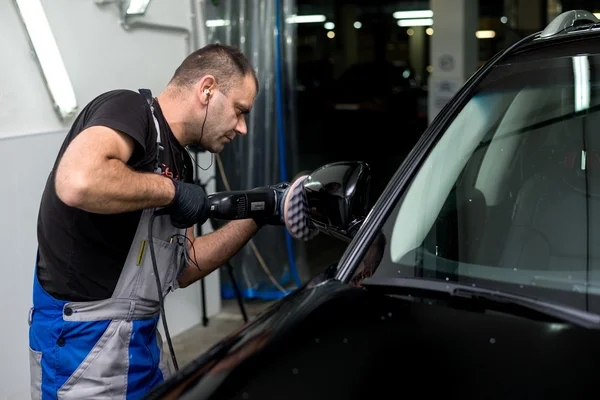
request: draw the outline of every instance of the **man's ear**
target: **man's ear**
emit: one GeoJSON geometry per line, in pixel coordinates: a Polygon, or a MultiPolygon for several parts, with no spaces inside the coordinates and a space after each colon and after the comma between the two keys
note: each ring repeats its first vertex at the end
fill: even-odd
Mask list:
{"type": "Polygon", "coordinates": [[[198,83],[196,89],[197,89],[198,97],[203,104],[208,104],[209,101],[217,87],[216,79],[211,75],[205,75],[198,83]]]}

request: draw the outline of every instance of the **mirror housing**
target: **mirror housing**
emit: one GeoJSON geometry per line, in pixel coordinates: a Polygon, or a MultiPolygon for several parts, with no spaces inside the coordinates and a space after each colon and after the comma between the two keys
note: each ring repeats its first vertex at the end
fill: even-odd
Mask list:
{"type": "Polygon", "coordinates": [[[346,161],[327,164],[312,172],[306,179],[303,184],[304,189],[310,212],[311,221],[319,231],[346,241],[350,241],[366,217],[369,210],[369,195],[371,179],[370,168],[367,163],[356,161],[346,161]]]}

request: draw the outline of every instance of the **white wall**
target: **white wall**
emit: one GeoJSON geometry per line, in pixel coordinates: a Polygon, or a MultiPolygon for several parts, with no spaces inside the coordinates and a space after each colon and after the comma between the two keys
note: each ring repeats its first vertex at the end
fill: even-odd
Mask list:
{"type": "MultiPolygon", "coordinates": [[[[0,271],[4,283],[0,302],[3,326],[0,336],[0,399],[25,399],[29,397],[28,339],[27,315],[31,304],[31,289],[36,247],[36,221],[40,197],[49,171],[71,121],[62,124],[55,114],[38,68],[32,56],[25,31],[19,19],[14,1],[0,1],[0,102],[0,155],[5,167],[0,193],[0,204],[2,227],[0,231],[0,271]]],[[[163,88],[186,53],[185,41],[181,35],[144,30],[125,32],[119,24],[116,9],[112,6],[99,7],[91,0],[43,0],[43,5],[71,79],[81,108],[94,97],[104,91],[119,88],[137,89],[145,86],[157,94],[163,88]]],[[[199,283],[171,294],[165,302],[170,331],[173,336],[192,326],[201,322],[201,308],[200,287],[199,283]]],[[[188,27],[190,20],[189,1],[153,0],[143,21],[188,27]]],[[[216,273],[206,279],[208,316],[212,316],[220,310],[219,277],[216,273]]],[[[211,163],[207,154],[198,161],[203,167],[211,163]]],[[[204,180],[214,173],[214,167],[201,173],[204,180]]]]}

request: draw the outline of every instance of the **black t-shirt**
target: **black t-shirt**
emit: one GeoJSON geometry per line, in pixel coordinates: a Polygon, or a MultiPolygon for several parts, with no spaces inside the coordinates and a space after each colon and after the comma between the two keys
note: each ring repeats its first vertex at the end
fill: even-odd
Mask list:
{"type": "MultiPolygon", "coordinates": [[[[147,102],[137,91],[117,90],[102,94],[90,102],[77,117],[60,150],[43,192],[38,218],[38,235],[39,257],[37,269],[38,278],[43,288],[56,298],[69,301],[85,301],[106,299],[112,295],[125,261],[141,215],[141,210],[137,211],[110,215],[92,213],[68,206],[57,197],[54,184],[56,167],[69,143],[84,129],[97,125],[107,126],[131,136],[137,145],[128,165],[135,170],[153,172],[157,153],[156,132],[147,102]]],[[[193,180],[192,159],[175,138],[162,113],[158,102],[154,101],[155,115],[159,123],[163,148],[162,163],[163,174],[172,174],[173,178],[183,180],[184,171],[188,182],[193,180]]]]}

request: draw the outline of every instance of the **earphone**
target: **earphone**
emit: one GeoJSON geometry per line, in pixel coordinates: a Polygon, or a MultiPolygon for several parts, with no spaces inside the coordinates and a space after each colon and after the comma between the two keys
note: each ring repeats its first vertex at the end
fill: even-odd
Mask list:
{"type": "Polygon", "coordinates": [[[210,93],[211,93],[209,89],[205,89],[204,91],[204,95],[205,94],[210,97],[210,93]]]}

